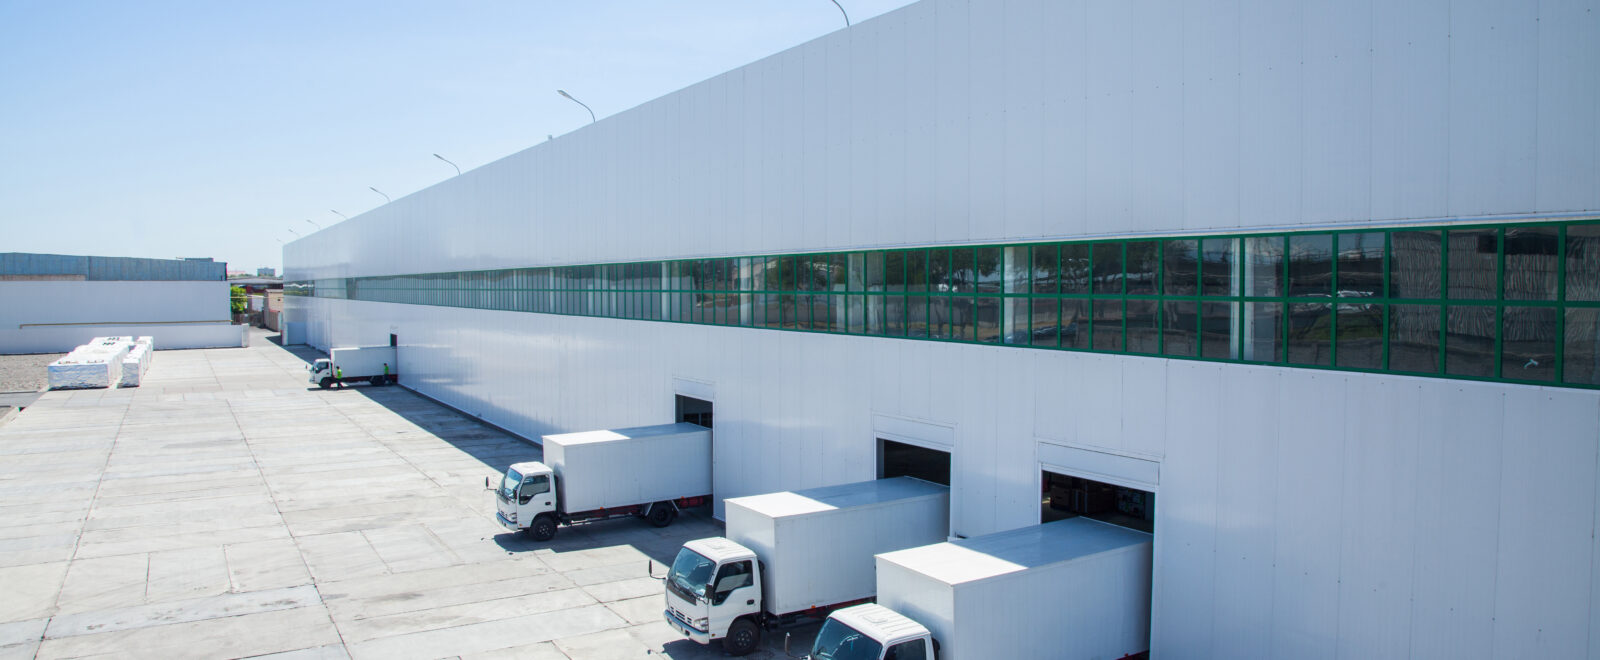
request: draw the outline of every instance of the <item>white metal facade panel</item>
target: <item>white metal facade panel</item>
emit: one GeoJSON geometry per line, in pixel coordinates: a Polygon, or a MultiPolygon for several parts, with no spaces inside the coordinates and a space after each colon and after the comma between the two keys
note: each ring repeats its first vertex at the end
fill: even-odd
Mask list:
{"type": "MultiPolygon", "coordinates": [[[[1175,8],[1157,3],[927,0],[732,72],[464,174],[288,245],[287,279],[1087,236],[1599,212],[1600,1],[1491,4],[1435,0],[1382,4],[1205,0],[1175,8]]],[[[1368,657],[1600,656],[1600,579],[1596,524],[1600,394],[1591,391],[1118,356],[290,297],[289,317],[317,347],[382,343],[396,326],[404,384],[524,435],[670,420],[674,377],[716,384],[718,498],[865,480],[874,477],[874,415],[933,421],[953,428],[951,530],[973,536],[1038,521],[1038,439],[1160,460],[1152,646],[1156,657],[1368,657]]]]}

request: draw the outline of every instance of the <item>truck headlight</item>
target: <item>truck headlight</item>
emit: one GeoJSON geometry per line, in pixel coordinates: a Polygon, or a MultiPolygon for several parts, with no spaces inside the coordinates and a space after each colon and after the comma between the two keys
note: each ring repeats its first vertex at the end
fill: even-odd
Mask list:
{"type": "Polygon", "coordinates": [[[691,620],[691,625],[697,629],[703,631],[708,629],[708,617],[701,617],[691,620]]]}

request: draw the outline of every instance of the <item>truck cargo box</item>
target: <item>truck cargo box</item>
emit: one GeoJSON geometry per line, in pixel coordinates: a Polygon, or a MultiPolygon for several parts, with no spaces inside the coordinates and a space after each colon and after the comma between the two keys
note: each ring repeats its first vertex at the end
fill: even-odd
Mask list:
{"type": "Polygon", "coordinates": [[[686,423],[549,435],[543,436],[543,461],[558,477],[558,498],[565,512],[571,513],[707,495],[711,494],[711,431],[705,427],[686,423]]]}
{"type": "Polygon", "coordinates": [[[949,488],[908,476],[790,492],[781,492],[726,500],[726,537],[754,551],[765,562],[762,574],[765,611],[775,615],[789,614],[813,607],[841,604],[874,596],[874,554],[939,542],[949,536],[949,488]]]}
{"type": "Polygon", "coordinates": [[[1057,658],[1065,660],[1120,657],[1148,650],[1151,589],[1152,535],[1081,517],[998,533],[877,555],[878,602],[927,626],[941,646],[940,660],[983,660],[989,658],[1057,658]]]}
{"type": "Polygon", "coordinates": [[[339,368],[345,378],[365,377],[384,374],[383,364],[389,364],[389,374],[398,374],[395,346],[372,346],[364,347],[335,348],[330,350],[330,356],[335,366],[339,368]]]}

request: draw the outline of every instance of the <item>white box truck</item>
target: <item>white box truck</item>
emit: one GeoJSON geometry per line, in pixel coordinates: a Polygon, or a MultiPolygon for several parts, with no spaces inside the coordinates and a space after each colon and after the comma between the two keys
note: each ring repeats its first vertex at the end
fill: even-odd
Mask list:
{"type": "Polygon", "coordinates": [[[366,382],[376,386],[396,383],[398,378],[398,366],[396,348],[392,346],[334,348],[329,351],[329,358],[316,359],[309,367],[309,381],[324,389],[345,383],[366,382]]]}
{"type": "Polygon", "coordinates": [[[497,490],[497,522],[510,531],[525,531],[537,541],[553,538],[559,525],[639,515],[658,527],[670,526],[681,508],[705,505],[711,498],[711,430],[695,424],[676,424],[546,435],[542,439],[544,461],[511,464],[497,490]]]}
{"type": "Polygon", "coordinates": [[[720,639],[725,651],[741,656],[757,648],[762,631],[804,618],[821,618],[834,609],[871,599],[875,593],[874,554],[937,542],[947,538],[949,527],[949,488],[907,476],[821,488],[727,499],[725,512],[727,536],[691,541],[682,547],[665,579],[666,622],[682,635],[704,645],[720,639]]]}
{"type": "Polygon", "coordinates": [[[835,611],[819,632],[810,657],[837,660],[877,660],[913,657],[946,660],[986,660],[992,658],[1114,659],[1144,652],[1149,649],[1152,537],[1148,534],[1081,517],[993,534],[886,553],[877,555],[877,604],[871,608],[852,608],[835,611]]]}

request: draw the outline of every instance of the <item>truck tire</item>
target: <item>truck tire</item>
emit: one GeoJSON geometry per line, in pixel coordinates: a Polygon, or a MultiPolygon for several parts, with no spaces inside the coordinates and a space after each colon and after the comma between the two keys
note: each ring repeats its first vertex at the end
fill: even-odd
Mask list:
{"type": "Polygon", "coordinates": [[[379,386],[383,385],[384,381],[382,376],[373,376],[369,378],[369,383],[373,386],[379,386]]]}
{"type": "Polygon", "coordinates": [[[549,541],[555,536],[557,529],[557,522],[552,516],[546,515],[542,515],[535,518],[531,525],[527,529],[527,533],[533,540],[541,542],[549,541]]]}
{"type": "Polygon", "coordinates": [[[755,651],[759,644],[761,635],[759,628],[751,618],[746,617],[735,620],[730,626],[726,635],[722,640],[724,651],[734,656],[743,656],[755,651]]]}
{"type": "Polygon", "coordinates": [[[667,527],[674,521],[677,516],[677,511],[675,506],[668,502],[660,502],[653,505],[647,515],[648,522],[655,527],[660,528],[667,527]]]}
{"type": "Polygon", "coordinates": [[[319,380],[318,384],[321,389],[328,389],[331,385],[334,380],[330,377],[325,376],[319,380]]]}

